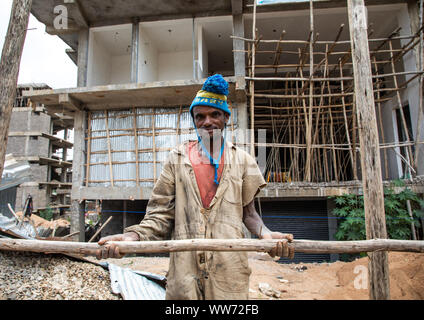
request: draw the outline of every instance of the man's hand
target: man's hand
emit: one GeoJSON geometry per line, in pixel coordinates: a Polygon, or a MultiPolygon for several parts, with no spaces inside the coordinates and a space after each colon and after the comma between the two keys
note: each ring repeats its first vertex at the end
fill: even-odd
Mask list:
{"type": "Polygon", "coordinates": [[[126,254],[121,254],[119,251],[119,247],[115,244],[109,244],[106,242],[113,241],[140,241],[138,234],[134,232],[128,232],[128,233],[112,235],[101,238],[98,242],[99,245],[105,245],[100,249],[96,251],[96,257],[99,261],[100,259],[115,258],[121,258],[126,254]]]}
{"type": "Polygon", "coordinates": [[[288,258],[293,259],[294,257],[294,249],[295,248],[287,246],[289,242],[293,241],[293,235],[291,234],[285,234],[278,232],[267,232],[269,233],[264,233],[261,238],[264,239],[282,239],[282,241],[277,243],[277,246],[269,252],[268,253],[271,257],[275,257],[275,256],[288,258]]]}

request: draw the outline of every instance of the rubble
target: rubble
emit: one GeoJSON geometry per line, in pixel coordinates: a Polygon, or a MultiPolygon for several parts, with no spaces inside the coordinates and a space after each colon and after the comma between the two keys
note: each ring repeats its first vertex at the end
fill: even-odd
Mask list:
{"type": "Polygon", "coordinates": [[[101,267],[90,263],[74,261],[60,255],[46,255],[16,252],[0,251],[0,299],[17,300],[122,300],[121,296],[112,294],[109,272],[101,267]]]}
{"type": "Polygon", "coordinates": [[[266,295],[270,297],[279,298],[280,298],[281,294],[281,291],[275,289],[270,286],[270,284],[262,282],[258,284],[259,290],[259,291],[266,295]]]}

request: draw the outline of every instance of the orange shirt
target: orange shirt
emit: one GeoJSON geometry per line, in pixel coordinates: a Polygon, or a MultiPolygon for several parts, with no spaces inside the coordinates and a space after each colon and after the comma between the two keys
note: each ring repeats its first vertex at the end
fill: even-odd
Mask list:
{"type": "MultiPolygon", "coordinates": [[[[218,185],[214,183],[215,170],[214,166],[210,163],[209,159],[198,150],[198,141],[193,141],[188,144],[187,148],[188,148],[187,152],[195,174],[197,184],[200,194],[202,202],[204,208],[208,208],[211,202],[217,191],[218,185]]],[[[224,165],[224,151],[220,160],[218,172],[218,181],[220,181],[224,165]]]]}

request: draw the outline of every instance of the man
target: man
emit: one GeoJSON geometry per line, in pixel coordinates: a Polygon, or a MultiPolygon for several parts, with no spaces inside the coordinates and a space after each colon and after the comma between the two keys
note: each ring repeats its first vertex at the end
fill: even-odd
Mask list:
{"type": "MultiPolygon", "coordinates": [[[[161,240],[171,237],[178,240],[183,239],[204,238],[231,239],[244,237],[243,223],[251,233],[263,239],[282,239],[269,254],[275,256],[293,257],[294,252],[286,243],[292,240],[292,235],[272,232],[265,226],[255,209],[254,198],[266,183],[254,159],[244,151],[225,141],[225,127],[231,113],[227,104],[228,84],[221,75],[215,75],[208,78],[192,103],[190,110],[198,137],[198,141],[188,141],[171,151],[164,165],[160,177],[155,185],[147,207],[146,215],[141,224],[127,227],[124,234],[103,237],[98,243],[105,246],[97,252],[97,259],[112,257],[117,258],[122,257],[117,246],[106,242],[111,241],[126,241],[161,240]]],[[[166,295],[166,299],[248,299],[249,279],[250,271],[246,252],[190,251],[171,253],[170,258],[166,295]]]]}

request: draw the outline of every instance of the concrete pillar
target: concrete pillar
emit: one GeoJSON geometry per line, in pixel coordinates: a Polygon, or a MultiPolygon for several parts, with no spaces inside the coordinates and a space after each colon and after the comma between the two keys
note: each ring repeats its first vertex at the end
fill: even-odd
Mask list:
{"type": "Polygon", "coordinates": [[[139,19],[134,19],[132,26],[132,44],[131,49],[132,47],[131,56],[131,83],[137,83],[138,81],[138,64],[139,58],[138,60],[139,54],[139,19]]]}
{"type": "MultiPolygon", "coordinates": [[[[246,65],[245,60],[245,52],[240,52],[234,51],[234,74],[236,77],[239,76],[245,77],[245,69],[246,65]]],[[[232,15],[233,19],[233,32],[234,36],[240,37],[244,37],[244,19],[242,14],[232,15]]],[[[233,38],[233,50],[245,50],[245,45],[243,40],[233,38]]]]}
{"type": "Polygon", "coordinates": [[[84,241],[85,236],[84,229],[85,228],[84,221],[84,213],[85,207],[84,199],[79,199],[79,188],[84,184],[85,170],[85,152],[86,148],[85,141],[86,119],[86,112],[80,111],[75,113],[74,122],[74,149],[75,151],[73,157],[72,185],[71,202],[71,233],[78,231],[80,230],[79,241],[84,241]]]}
{"type": "Polygon", "coordinates": [[[77,86],[79,87],[83,87],[87,86],[87,75],[88,59],[89,37],[89,29],[83,29],[79,31],[78,44],[78,65],[77,86]]]}
{"type": "MultiPolygon", "coordinates": [[[[239,131],[235,140],[240,143],[247,143],[249,135],[247,131],[248,127],[248,114],[245,91],[245,82],[244,78],[246,74],[245,69],[246,65],[245,58],[245,53],[243,52],[234,51],[233,55],[234,63],[234,74],[237,79],[236,88],[236,97],[237,101],[234,106],[237,108],[238,116],[237,124],[239,131]]],[[[232,11],[233,35],[239,37],[244,37],[244,20],[242,10],[242,1],[238,0],[232,0],[232,11]]],[[[243,40],[233,38],[233,50],[245,50],[245,44],[243,40]]],[[[248,153],[248,145],[243,148],[248,153]]]]}
{"type": "Polygon", "coordinates": [[[80,242],[84,242],[85,240],[85,201],[72,200],[71,203],[71,222],[70,233],[78,232],[79,230],[79,235],[75,236],[74,239],[80,242]]]}

